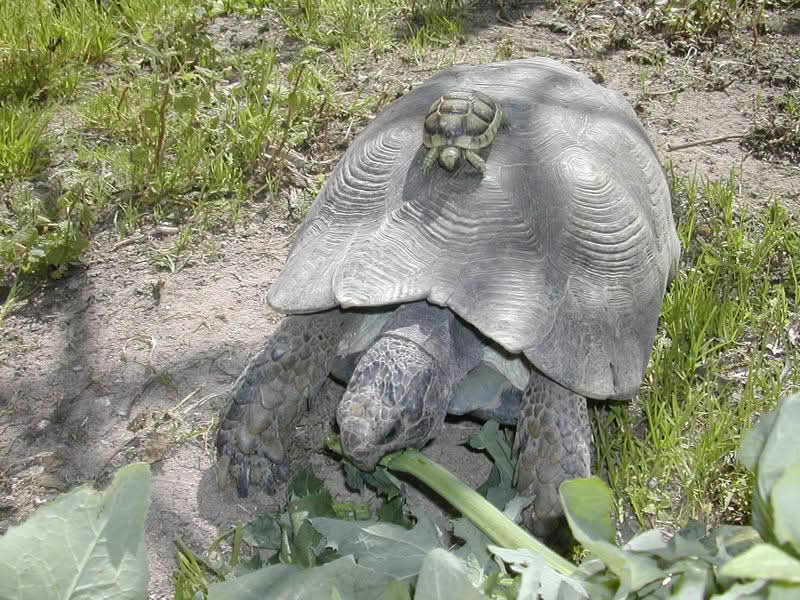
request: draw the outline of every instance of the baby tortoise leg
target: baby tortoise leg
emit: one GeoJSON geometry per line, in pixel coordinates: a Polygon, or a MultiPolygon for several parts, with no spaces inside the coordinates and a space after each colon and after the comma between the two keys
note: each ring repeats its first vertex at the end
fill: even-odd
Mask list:
{"type": "Polygon", "coordinates": [[[229,403],[221,419],[216,441],[218,457],[217,476],[220,487],[225,487],[232,476],[241,497],[247,497],[250,483],[261,487],[272,494],[276,485],[288,477],[287,445],[296,422],[303,413],[309,400],[320,388],[328,374],[342,330],[350,315],[337,309],[310,315],[294,315],[286,317],[237,380],[230,393],[229,403]]]}
{"type": "Polygon", "coordinates": [[[468,150],[464,150],[464,155],[466,159],[474,168],[480,172],[485,175],[487,166],[485,162],[482,157],[472,150],[466,149],[468,150]]]}
{"type": "Polygon", "coordinates": [[[557,487],[564,481],[589,476],[591,468],[592,441],[586,399],[565,388],[538,372],[532,371],[527,388],[523,393],[514,450],[520,452],[515,477],[515,487],[521,495],[533,498],[532,506],[525,516],[526,524],[538,537],[546,537],[555,532],[562,523],[563,512],[557,487]]]}
{"type": "Polygon", "coordinates": [[[423,161],[423,170],[426,174],[430,170],[431,166],[437,161],[441,148],[442,147],[430,147],[427,151],[423,161]]]}

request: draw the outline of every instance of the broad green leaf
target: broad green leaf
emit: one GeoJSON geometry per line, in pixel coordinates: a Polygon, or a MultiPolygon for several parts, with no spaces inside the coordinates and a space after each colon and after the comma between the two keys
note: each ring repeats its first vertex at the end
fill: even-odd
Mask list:
{"type": "Polygon", "coordinates": [[[158,111],[152,108],[147,108],[141,113],[140,117],[144,126],[150,129],[154,130],[158,128],[160,124],[160,116],[158,111]]]}
{"type": "Polygon", "coordinates": [[[495,421],[490,420],[483,425],[480,432],[471,436],[468,442],[469,446],[475,449],[487,451],[498,470],[502,481],[512,481],[514,473],[514,466],[512,462],[512,451],[499,428],[499,424],[495,421]]]}
{"type": "MultiPolygon", "coordinates": [[[[562,575],[550,567],[545,561],[543,557],[528,550],[512,550],[490,545],[489,550],[495,555],[507,563],[512,571],[521,574],[520,586],[517,600],[584,600],[590,598],[589,592],[583,582],[576,578],[562,575]]],[[[592,595],[593,600],[600,600],[604,596],[592,595]]]]}
{"type": "Polygon", "coordinates": [[[410,530],[394,524],[369,521],[344,521],[322,517],[311,519],[312,526],[324,536],[327,545],[334,548],[342,555],[353,555],[360,565],[402,580],[412,578],[418,574],[423,560],[429,551],[441,546],[439,531],[430,519],[424,517],[419,519],[415,527],[410,530]]]}
{"type": "Polygon", "coordinates": [[[592,477],[581,479],[569,480],[562,483],[558,490],[574,535],[576,533],[573,524],[579,527],[583,536],[593,540],[601,540],[614,544],[616,533],[614,520],[615,508],[613,497],[609,488],[599,477],[592,477]]]}
{"type": "Polygon", "coordinates": [[[337,597],[348,600],[383,600],[384,591],[391,580],[388,576],[356,564],[351,556],[345,556],[335,561],[309,569],[301,569],[293,565],[274,565],[242,576],[223,583],[209,585],[208,600],[262,600],[266,598],[273,600],[330,600],[337,597]]]}
{"type": "Polygon", "coordinates": [[[414,523],[412,519],[406,514],[404,509],[405,505],[405,497],[401,495],[397,495],[389,500],[384,501],[378,511],[378,521],[393,523],[408,528],[412,527],[414,523]]]}
{"type": "Polygon", "coordinates": [[[707,598],[710,592],[714,590],[714,578],[710,564],[697,560],[693,561],[683,561],[680,573],[672,576],[676,578],[671,590],[670,598],[677,600],[693,600],[707,598]]]}
{"type": "Polygon", "coordinates": [[[747,526],[722,525],[710,533],[703,539],[703,543],[717,558],[718,562],[724,562],[737,555],[743,552],[754,545],[763,541],[761,537],[753,527],[747,526]]]}
{"type": "Polygon", "coordinates": [[[345,461],[343,465],[345,476],[345,483],[348,489],[359,492],[363,491],[365,484],[364,480],[361,475],[361,471],[350,462],[345,461]]]}
{"type": "Polygon", "coordinates": [[[764,449],[770,432],[777,417],[777,411],[771,411],[761,415],[759,419],[755,425],[743,435],[740,445],[737,451],[737,459],[749,470],[754,473],[756,472],[758,461],[764,449]]]}
{"type": "Polygon", "coordinates": [[[174,107],[177,113],[185,113],[190,112],[196,108],[198,98],[193,94],[189,93],[185,93],[176,96],[174,100],[174,107]]]}
{"type": "Polygon", "coordinates": [[[461,547],[454,551],[455,556],[465,561],[472,555],[482,570],[496,570],[497,566],[492,559],[488,551],[488,545],[492,543],[492,540],[468,519],[462,518],[452,520],[453,534],[465,542],[461,547]]]}
{"type": "Polygon", "coordinates": [[[105,491],[96,491],[86,484],[42,506],[22,525],[11,528],[0,540],[0,597],[4,600],[37,600],[85,598],[109,598],[138,600],[145,597],[149,575],[144,538],[144,524],[150,501],[151,474],[149,465],[141,463],[126,466],[118,471],[111,485],[105,491]]]}
{"type": "Polygon", "coordinates": [[[798,510],[798,500],[800,500],[800,461],[785,470],[782,476],[775,484],[772,490],[771,501],[774,520],[774,535],[779,544],[790,544],[797,556],[800,556],[800,510],[798,510]]]}
{"type": "Polygon", "coordinates": [[[411,592],[409,584],[398,580],[393,580],[387,587],[384,593],[383,600],[411,600],[411,592]]]}
{"type": "Polygon", "coordinates": [[[626,593],[637,591],[646,584],[663,578],[665,574],[653,557],[643,553],[626,552],[614,545],[615,531],[613,520],[614,508],[613,498],[606,484],[596,477],[566,481],[562,483],[559,489],[566,516],[572,532],[577,541],[605,563],[610,570],[616,574],[620,581],[620,598],[626,593]]]}
{"type": "Polygon", "coordinates": [[[765,580],[757,580],[757,581],[745,583],[737,583],[733,585],[724,592],[720,594],[716,594],[712,596],[712,600],[750,600],[765,599],[764,592],[768,582],[765,580]]]}
{"type": "Polygon", "coordinates": [[[800,583],[800,561],[775,546],[768,544],[758,544],[727,562],[720,570],[720,574],[727,577],[759,579],[770,579],[792,583],[800,583]]]}
{"type": "Polygon", "coordinates": [[[671,537],[659,529],[653,529],[640,533],[623,546],[623,550],[632,552],[647,553],[671,563],[687,557],[698,558],[711,562],[715,561],[714,553],[699,540],[702,532],[693,525],[679,531],[671,537]]]}
{"type": "Polygon", "coordinates": [[[800,393],[781,399],[775,411],[762,416],[761,420],[746,436],[740,451],[740,459],[746,465],[752,463],[753,453],[758,455],[756,470],[759,491],[763,499],[769,499],[774,485],[787,468],[799,460],[797,450],[800,446],[800,393]]]}
{"type": "Polygon", "coordinates": [[[766,600],[797,600],[800,596],[800,584],[786,584],[774,582],[770,582],[767,588],[766,600]]]}
{"type": "Polygon", "coordinates": [[[330,493],[327,489],[323,489],[322,491],[294,499],[289,502],[288,511],[290,517],[293,533],[297,534],[307,519],[318,517],[327,517],[334,518],[337,516],[333,505],[333,499],[330,493]]]}
{"type": "Polygon", "coordinates": [[[416,585],[414,600],[441,600],[447,598],[462,600],[485,600],[485,596],[472,585],[463,562],[455,556],[440,548],[434,548],[424,558],[416,585]]]}
{"type": "Polygon", "coordinates": [[[323,482],[318,478],[309,469],[303,469],[298,472],[292,480],[288,488],[288,493],[293,496],[298,497],[302,497],[315,494],[326,491],[323,482]]]}
{"type": "Polygon", "coordinates": [[[281,542],[281,533],[279,524],[275,518],[267,514],[263,514],[255,520],[244,526],[243,531],[243,540],[251,546],[259,548],[276,550],[280,548],[281,542]]]}

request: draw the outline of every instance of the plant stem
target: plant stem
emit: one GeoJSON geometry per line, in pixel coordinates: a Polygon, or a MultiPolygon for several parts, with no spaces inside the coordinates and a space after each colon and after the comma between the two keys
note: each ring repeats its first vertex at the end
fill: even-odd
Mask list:
{"type": "Polygon", "coordinates": [[[541,555],[552,568],[565,575],[571,575],[576,570],[576,566],[550,549],[512,521],[481,495],[466,485],[444,468],[412,448],[388,455],[381,460],[381,464],[392,470],[408,473],[423,482],[459,511],[499,545],[511,549],[524,549],[541,555]]]}

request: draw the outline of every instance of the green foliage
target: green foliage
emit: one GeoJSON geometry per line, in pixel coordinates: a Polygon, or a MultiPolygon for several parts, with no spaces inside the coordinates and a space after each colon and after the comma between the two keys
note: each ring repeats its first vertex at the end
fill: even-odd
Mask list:
{"type": "Polygon", "coordinates": [[[732,461],[740,433],[749,427],[755,416],[773,406],[793,380],[786,380],[784,362],[795,358],[797,350],[786,338],[787,327],[796,305],[800,242],[794,222],[777,203],[756,212],[737,207],[735,201],[736,179],[699,186],[695,179],[673,178],[674,195],[679,205],[679,233],[684,249],[681,268],[664,301],[660,328],[638,400],[632,411],[627,404],[613,406],[609,415],[600,415],[595,434],[600,465],[618,496],[624,497],[640,523],[648,527],[665,525],[674,527],[690,518],[744,523],[748,514],[750,482],[747,474],[732,461]]]}
{"type": "Polygon", "coordinates": [[[775,411],[763,415],[760,421],[744,438],[738,455],[742,463],[756,474],[756,485],[753,495],[753,528],[723,526],[705,536],[705,527],[693,524],[666,540],[660,531],[652,530],[638,535],[620,549],[608,543],[608,515],[601,511],[588,511],[580,508],[592,503],[587,498],[602,492],[592,480],[578,480],[562,484],[561,495],[572,531],[585,548],[603,561],[604,567],[595,560],[582,564],[580,573],[591,586],[593,600],[615,597],[660,598],[710,598],[714,594],[726,592],[725,598],[792,598],[800,594],[800,520],[796,507],[800,484],[800,461],[796,451],[800,436],[800,395],[795,394],[781,401],[775,411]],[[611,584],[610,571],[618,582],[611,584]]]}
{"type": "MultiPolygon", "coordinates": [[[[795,509],[800,488],[800,463],[796,451],[800,438],[800,396],[786,397],[774,412],[767,413],[745,437],[738,456],[755,473],[754,528],[723,526],[706,535],[704,525],[694,522],[670,538],[659,530],[644,531],[622,547],[614,545],[613,503],[609,489],[597,477],[562,483],[561,497],[572,533],[593,556],[576,568],[528,537],[520,537],[513,549],[487,545],[496,562],[482,560],[481,554],[445,551],[439,531],[431,521],[421,517],[412,529],[374,520],[348,520],[352,507],[342,510],[317,478],[307,472],[298,473],[290,485],[287,509],[277,516],[263,515],[249,525],[234,529],[230,567],[220,560],[218,550],[227,533],[213,544],[208,559],[197,558],[180,540],[175,598],[237,599],[271,597],[331,598],[432,600],[444,597],[532,600],[699,599],[714,598],[780,600],[796,597],[800,590],[800,516],[795,509]],[[255,548],[276,552],[265,566],[257,553],[247,563],[239,560],[243,540],[255,548]]],[[[150,467],[136,463],[121,469],[105,493],[81,487],[40,509],[26,524],[12,529],[0,540],[0,594],[4,598],[76,598],[95,588],[122,598],[142,598],[148,578],[143,538],[144,522],[150,498],[150,467]]],[[[475,504],[470,489],[414,450],[388,456],[384,464],[420,478],[495,539],[502,539],[515,524],[504,517],[495,519],[491,503],[475,504]]],[[[479,436],[484,447],[503,448],[502,434],[492,426],[479,436]]]]}
{"type": "Polygon", "coordinates": [[[3,268],[16,273],[38,273],[50,268],[49,275],[54,278],[62,276],[66,266],[77,260],[89,246],[89,233],[96,220],[91,198],[95,190],[90,187],[76,186],[72,189],[64,191],[58,190],[53,198],[36,198],[29,190],[9,197],[8,202],[14,221],[0,220],[0,258],[3,268]]]}
{"type": "Polygon", "coordinates": [[[756,107],[756,124],[743,141],[744,145],[753,151],[754,155],[761,158],[777,157],[796,163],[800,161],[800,94],[793,91],[788,91],[780,95],[772,98],[764,105],[756,107]]]}
{"type": "Polygon", "coordinates": [[[346,0],[303,0],[295,1],[281,0],[270,3],[280,16],[290,35],[309,43],[328,49],[351,48],[355,45],[368,44],[371,52],[379,53],[391,48],[390,25],[396,14],[396,3],[385,0],[366,0],[362,2],[354,2],[346,0]]]}
{"type": "Polygon", "coordinates": [[[147,464],[133,464],[120,469],[109,487],[100,493],[84,485],[41,507],[24,524],[10,529],[0,540],[0,598],[7,600],[39,600],[83,598],[113,598],[136,600],[144,597],[147,591],[148,573],[144,539],[145,517],[150,504],[150,470],[147,464]]]}
{"type": "MultiPolygon", "coordinates": [[[[80,260],[96,223],[113,223],[122,237],[145,225],[165,222],[181,229],[182,240],[152,258],[160,268],[175,272],[189,261],[194,246],[219,228],[239,222],[244,204],[265,191],[268,202],[281,197],[286,178],[297,175],[297,154],[320,142],[327,149],[328,124],[336,120],[347,123],[348,130],[373,114],[386,99],[341,93],[340,83],[356,64],[395,47],[407,38],[410,44],[449,45],[459,27],[452,26],[462,8],[458,2],[419,2],[308,0],[299,3],[282,0],[232,0],[220,3],[183,1],[164,4],[155,0],[51,2],[0,3],[0,184],[0,194],[8,210],[0,213],[0,262],[2,271],[64,273],[71,264],[80,260]],[[300,44],[287,63],[269,44],[256,44],[242,52],[221,53],[209,33],[212,19],[225,12],[256,12],[271,9],[300,44]],[[40,174],[50,180],[64,156],[78,156],[57,179],[81,181],[89,191],[58,202],[70,206],[69,212],[40,209],[25,193],[27,177],[40,174]]],[[[307,192],[296,206],[289,204],[290,218],[301,217],[324,173],[302,174],[307,192]]]]}
{"type": "Polygon", "coordinates": [[[19,177],[23,177],[37,172],[44,163],[48,140],[45,132],[50,118],[49,112],[45,109],[38,109],[25,103],[18,105],[0,103],[0,183],[19,177]]]}
{"type": "Polygon", "coordinates": [[[762,25],[764,8],[768,5],[768,0],[668,0],[654,6],[649,3],[644,21],[650,29],[664,32],[670,37],[688,39],[701,46],[712,46],[721,34],[732,32],[743,25],[758,28],[762,25]]]}

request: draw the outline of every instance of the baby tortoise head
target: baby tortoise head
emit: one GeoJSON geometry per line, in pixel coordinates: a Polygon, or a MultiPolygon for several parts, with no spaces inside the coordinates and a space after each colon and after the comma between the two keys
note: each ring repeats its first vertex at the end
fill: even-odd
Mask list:
{"type": "Polygon", "coordinates": [[[475,151],[491,145],[503,120],[502,108],[490,97],[479,91],[458,89],[446,93],[433,103],[424,121],[423,144],[427,149],[422,168],[427,172],[436,160],[442,168],[452,172],[458,165],[462,156],[481,173],[485,175],[486,163],[475,151]]]}

